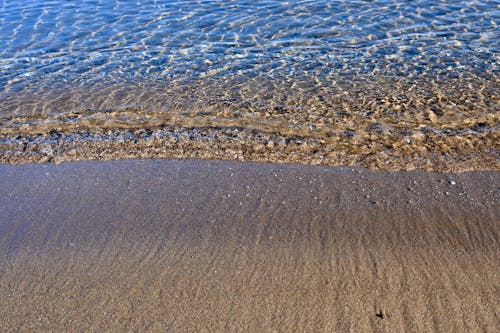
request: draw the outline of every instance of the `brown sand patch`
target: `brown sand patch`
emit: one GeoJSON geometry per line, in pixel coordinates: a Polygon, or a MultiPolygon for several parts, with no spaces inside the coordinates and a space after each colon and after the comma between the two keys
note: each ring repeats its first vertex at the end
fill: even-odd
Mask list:
{"type": "Polygon", "coordinates": [[[474,332],[499,331],[499,219],[499,172],[479,172],[456,174],[369,171],[365,169],[309,167],[228,162],[147,160],[143,161],[89,162],[50,165],[0,166],[0,306],[0,331],[277,331],[474,332]]]}

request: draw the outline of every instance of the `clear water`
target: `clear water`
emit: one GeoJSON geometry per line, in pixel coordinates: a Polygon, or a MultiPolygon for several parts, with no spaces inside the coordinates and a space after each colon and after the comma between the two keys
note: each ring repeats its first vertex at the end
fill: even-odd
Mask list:
{"type": "MultiPolygon", "coordinates": [[[[50,134],[56,132],[75,136],[75,130],[91,133],[107,130],[116,132],[125,129],[147,129],[209,127],[239,127],[259,132],[277,132],[282,139],[305,133],[317,139],[345,134],[364,135],[368,126],[377,126],[401,141],[425,127],[441,132],[446,129],[461,131],[468,126],[497,134],[499,37],[500,1],[442,1],[428,0],[406,1],[274,1],[103,1],[54,1],[3,0],[0,9],[0,133],[6,137],[50,134]]],[[[494,147],[488,147],[490,154],[498,154],[494,147]]]]}

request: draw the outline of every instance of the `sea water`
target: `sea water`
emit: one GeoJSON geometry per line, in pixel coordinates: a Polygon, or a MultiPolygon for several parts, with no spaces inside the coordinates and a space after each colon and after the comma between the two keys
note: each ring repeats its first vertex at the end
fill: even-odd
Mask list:
{"type": "Polygon", "coordinates": [[[498,80],[500,1],[381,0],[377,1],[283,1],[271,0],[199,1],[24,0],[4,1],[0,2],[0,161],[9,163],[147,157],[193,157],[336,165],[360,165],[385,169],[406,169],[455,170],[499,168],[499,84],[498,80]]]}

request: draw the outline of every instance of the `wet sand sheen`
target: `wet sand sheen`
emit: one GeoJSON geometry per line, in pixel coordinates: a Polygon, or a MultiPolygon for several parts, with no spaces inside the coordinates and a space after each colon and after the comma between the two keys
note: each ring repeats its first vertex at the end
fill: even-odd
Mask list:
{"type": "Polygon", "coordinates": [[[336,168],[207,161],[146,160],[130,161],[84,162],[50,165],[0,166],[0,254],[0,331],[78,330],[93,331],[115,330],[224,331],[415,331],[499,331],[499,323],[499,215],[499,172],[476,172],[457,174],[370,171],[360,168],[336,168]]]}

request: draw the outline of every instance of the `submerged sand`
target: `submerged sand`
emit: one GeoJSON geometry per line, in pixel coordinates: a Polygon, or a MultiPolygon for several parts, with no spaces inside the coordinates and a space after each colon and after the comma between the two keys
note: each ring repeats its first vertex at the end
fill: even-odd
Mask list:
{"type": "Polygon", "coordinates": [[[60,91],[20,92],[0,97],[0,163],[18,164],[38,162],[60,163],[69,161],[162,158],[188,158],[337,166],[356,166],[392,171],[417,169],[436,172],[456,172],[486,170],[500,170],[500,148],[499,79],[493,74],[465,73],[458,77],[454,75],[413,77],[380,75],[339,77],[321,84],[314,78],[301,82],[256,78],[237,83],[206,78],[178,85],[167,82],[160,86],[147,87],[130,85],[87,88],[69,86],[60,91]]]}
{"type": "Polygon", "coordinates": [[[0,331],[147,331],[360,332],[500,332],[500,236],[499,173],[486,171],[457,174],[370,171],[362,168],[313,167],[229,162],[158,160],[82,162],[53,165],[0,166],[0,331]]]}

